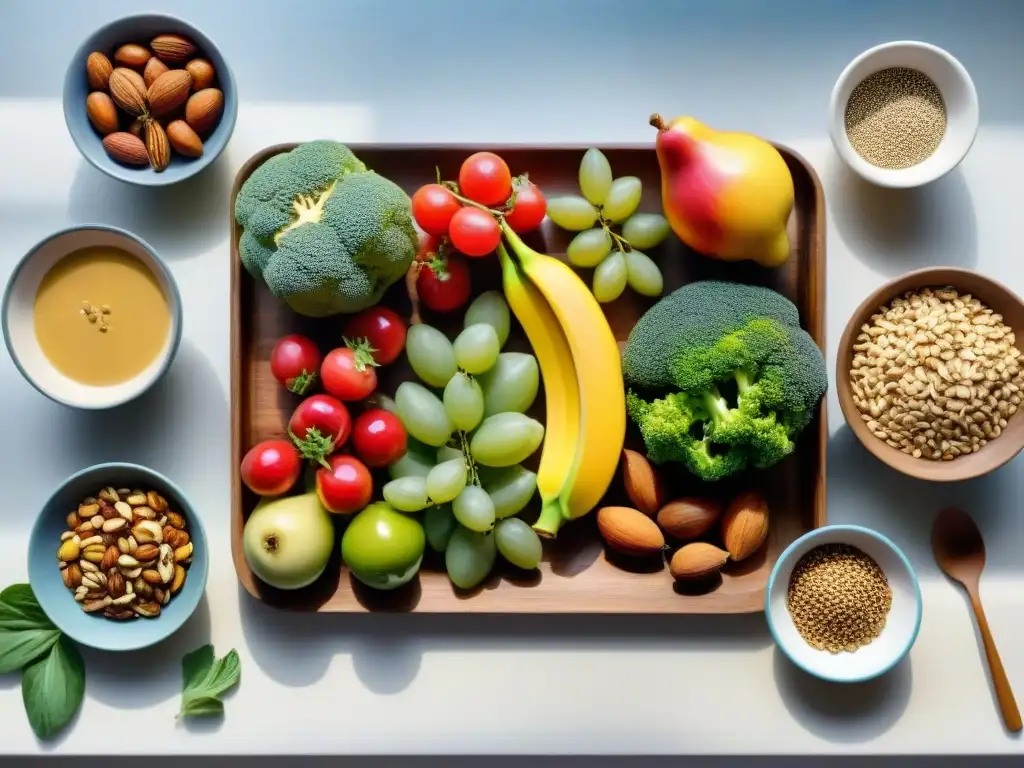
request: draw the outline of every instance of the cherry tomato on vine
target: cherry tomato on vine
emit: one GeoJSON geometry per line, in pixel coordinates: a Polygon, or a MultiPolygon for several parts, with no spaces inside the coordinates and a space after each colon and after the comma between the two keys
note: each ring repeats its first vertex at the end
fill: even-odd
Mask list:
{"type": "Polygon", "coordinates": [[[375,408],[358,415],[353,425],[352,440],[353,449],[369,468],[377,468],[386,466],[396,461],[406,453],[407,445],[407,433],[401,421],[395,414],[381,408],[375,408]]]}
{"type": "Polygon", "coordinates": [[[330,395],[317,394],[303,400],[292,414],[288,423],[288,428],[291,438],[298,449],[302,458],[323,463],[324,459],[338,449],[347,441],[350,434],[352,422],[348,410],[342,402],[330,395]]]}
{"type": "Polygon", "coordinates": [[[405,344],[407,326],[397,313],[385,307],[374,306],[355,315],[345,324],[344,337],[351,339],[365,338],[373,350],[372,354],[378,364],[385,365],[392,363],[401,353],[405,344]]]}
{"type": "Polygon", "coordinates": [[[325,390],[342,401],[351,401],[362,400],[371,394],[377,386],[376,362],[371,350],[365,342],[346,340],[346,346],[334,349],[326,355],[321,366],[320,376],[325,390]]]}
{"type": "Polygon", "coordinates": [[[243,483],[254,493],[260,496],[278,496],[288,491],[297,481],[301,473],[302,464],[296,447],[288,440],[265,440],[255,445],[246,453],[241,462],[240,473],[243,483]]]}
{"type": "Polygon", "coordinates": [[[547,205],[545,197],[538,187],[528,180],[516,193],[516,199],[512,210],[505,216],[505,220],[514,231],[521,234],[531,231],[540,226],[546,214],[547,205]]]}
{"type": "Polygon", "coordinates": [[[449,228],[449,237],[453,246],[461,253],[470,257],[480,257],[492,253],[497,247],[500,241],[501,235],[500,227],[492,215],[482,210],[472,207],[464,207],[453,216],[449,228]]]}
{"type": "Polygon", "coordinates": [[[352,456],[340,454],[331,457],[328,462],[329,466],[318,469],[315,478],[317,494],[324,507],[330,512],[336,514],[351,514],[359,511],[366,507],[372,497],[373,483],[369,470],[360,460],[352,456]]]}
{"type": "Polygon", "coordinates": [[[420,187],[413,195],[411,202],[413,215],[417,223],[426,233],[441,236],[446,235],[451,218],[462,206],[451,191],[440,184],[432,183],[420,187]]]}
{"type": "Polygon", "coordinates": [[[431,310],[438,312],[450,312],[463,306],[470,299],[471,285],[469,270],[465,260],[453,254],[425,263],[420,269],[416,283],[417,294],[422,303],[431,310]]]}
{"type": "Polygon", "coordinates": [[[495,206],[503,204],[508,200],[512,193],[511,174],[508,166],[502,158],[492,152],[477,152],[467,158],[461,166],[458,181],[460,192],[464,197],[487,206],[495,206]]]}
{"type": "Polygon", "coordinates": [[[315,383],[321,362],[321,355],[316,343],[301,334],[290,334],[279,339],[273,348],[270,359],[271,372],[275,379],[290,391],[300,395],[305,394],[315,383]]]}

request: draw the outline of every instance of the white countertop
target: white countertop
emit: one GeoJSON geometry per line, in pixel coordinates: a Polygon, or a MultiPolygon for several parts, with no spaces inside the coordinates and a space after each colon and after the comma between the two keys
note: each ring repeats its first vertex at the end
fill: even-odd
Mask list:
{"type": "Polygon", "coordinates": [[[885,469],[856,444],[830,394],[829,520],[873,526],[902,545],[920,574],[925,605],[921,634],[908,660],[883,679],[858,687],[830,687],[798,673],[773,647],[762,617],[537,617],[285,615],[260,606],[239,588],[229,554],[229,468],[228,190],[244,159],[268,143],[326,137],[347,141],[620,143],[654,141],[646,116],[690,112],[716,126],[753,131],[791,146],[810,159],[824,181],[828,204],[828,328],[830,365],[847,315],[876,284],[911,268],[941,263],[980,269],[1024,293],[1024,254],[1020,253],[1021,181],[1024,177],[1024,54],[1015,37],[1024,26],[1024,4],[986,0],[868,0],[820,3],[741,0],[520,0],[514,5],[467,0],[390,0],[347,1],[307,0],[298,14],[286,3],[185,0],[156,4],[203,27],[230,60],[242,92],[236,133],[221,161],[194,182],[165,190],[140,191],[112,182],[81,161],[64,128],[59,99],[66,58],[89,29],[139,7],[128,1],[90,3],[6,1],[0,11],[0,280],[37,240],[67,223],[94,221],[123,225],[149,241],[169,262],[183,295],[186,328],[178,360],[160,386],[136,403],[108,415],[74,412],[48,402],[23,381],[5,355],[0,362],[0,434],[4,435],[1,585],[25,580],[25,544],[33,517],[52,486],[77,469],[103,460],[130,460],[154,466],[182,484],[202,513],[214,551],[206,600],[180,635],[151,651],[114,656],[87,652],[87,697],[78,722],[54,744],[38,745],[25,720],[16,674],[0,678],[1,753],[116,753],[136,750],[121,738],[98,737],[90,722],[117,723],[119,732],[145,732],[161,753],[540,753],[979,753],[1024,752],[1021,742],[1003,733],[966,601],[936,570],[927,545],[931,517],[943,502],[961,502],[975,513],[990,550],[981,594],[1010,679],[1024,702],[1021,492],[1022,458],[984,479],[946,488],[911,481],[885,469]],[[826,106],[833,80],[849,59],[872,44],[904,37],[945,46],[968,67],[980,92],[982,129],[962,168],[927,189],[901,194],[868,188],[840,167],[826,137],[826,106]],[[221,723],[177,725],[181,655],[210,640],[220,654],[235,646],[242,656],[243,680],[221,723]]]}

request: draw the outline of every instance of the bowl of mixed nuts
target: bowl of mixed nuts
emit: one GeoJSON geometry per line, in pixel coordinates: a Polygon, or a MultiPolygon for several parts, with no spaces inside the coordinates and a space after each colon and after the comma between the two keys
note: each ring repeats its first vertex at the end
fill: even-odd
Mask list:
{"type": "Polygon", "coordinates": [[[216,45],[197,28],[175,17],[157,14],[141,14],[114,21],[90,35],[72,58],[64,81],[63,108],[70,135],[86,160],[103,172],[122,181],[145,186],[164,186],[192,177],[213,162],[226,145],[234,128],[237,112],[237,97],[233,75],[216,45]]]}
{"type": "Polygon", "coordinates": [[[126,463],[108,463],[86,468],[67,479],[45,503],[32,530],[29,552],[29,579],[40,605],[56,626],[79,643],[104,650],[133,650],[151,645],[174,633],[194,612],[206,587],[208,556],[202,523],[180,489],[164,476],[143,466],[126,463]]]}
{"type": "Polygon", "coordinates": [[[914,271],[887,283],[868,296],[851,317],[838,346],[836,379],[838,400],[847,423],[864,447],[887,465],[909,476],[932,481],[957,481],[981,476],[1005,464],[1024,448],[1024,416],[1018,413],[1024,393],[1024,368],[1018,336],[1024,328],[1024,302],[1007,287],[974,271],[941,267],[914,271]]]}

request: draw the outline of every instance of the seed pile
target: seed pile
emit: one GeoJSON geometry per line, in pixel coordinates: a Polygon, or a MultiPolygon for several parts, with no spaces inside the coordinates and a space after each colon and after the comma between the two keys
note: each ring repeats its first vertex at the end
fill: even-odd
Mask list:
{"type": "Polygon", "coordinates": [[[946,131],[946,110],[942,96],[932,80],[918,70],[900,67],[894,67],[879,71],[867,77],[853,89],[846,106],[844,118],[846,133],[855,151],[868,162],[885,169],[904,169],[924,161],[935,152],[946,131]]]}
{"type": "Polygon", "coordinates": [[[805,554],[796,565],[791,576],[787,594],[787,607],[801,636],[814,648],[835,653],[846,651],[853,652],[877,638],[882,633],[892,602],[892,591],[884,574],[873,559],[857,548],[846,544],[826,544],[817,547],[805,554]]]}
{"type": "Polygon", "coordinates": [[[1003,323],[1003,318],[969,294],[961,295],[953,288],[910,292],[880,308],[862,328],[856,340],[850,373],[853,401],[873,435],[914,458],[947,461],[976,451],[1000,434],[1019,407],[1024,384],[1014,332],[1003,323]]]}

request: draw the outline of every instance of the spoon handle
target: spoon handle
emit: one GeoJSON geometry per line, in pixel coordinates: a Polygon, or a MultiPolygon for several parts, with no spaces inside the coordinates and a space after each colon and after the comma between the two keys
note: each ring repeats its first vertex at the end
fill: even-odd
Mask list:
{"type": "Polygon", "coordinates": [[[970,598],[982,639],[993,684],[1006,728],[1012,732],[1017,732],[1022,730],[1022,718],[1012,690],[994,641],[976,588],[970,591],[970,598]]]}

